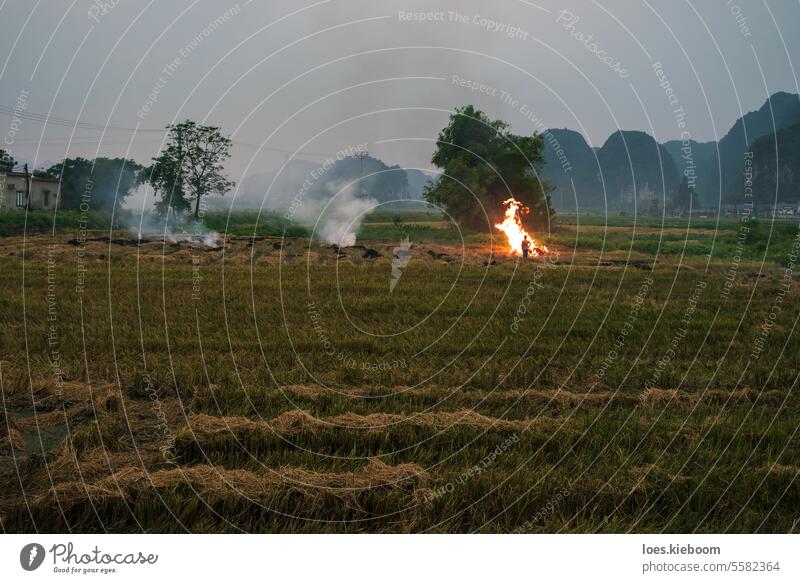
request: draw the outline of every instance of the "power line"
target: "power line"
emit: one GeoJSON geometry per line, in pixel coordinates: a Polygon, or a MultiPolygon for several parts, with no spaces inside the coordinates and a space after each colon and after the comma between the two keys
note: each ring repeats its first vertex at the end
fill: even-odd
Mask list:
{"type": "MultiPolygon", "coordinates": [[[[108,134],[108,137],[123,137],[140,133],[165,133],[169,129],[141,128],[134,128],[109,125],[105,126],[88,122],[84,122],[21,110],[7,106],[0,105],[0,114],[45,124],[61,127],[77,128],[91,131],[106,132],[110,130],[122,133],[108,134]]],[[[289,155],[299,155],[325,158],[336,157],[334,153],[299,152],[292,150],[248,143],[237,140],[231,140],[234,144],[243,147],[269,151],[289,155]]],[[[17,139],[14,143],[27,144],[47,143],[52,144],[65,144],[70,142],[80,145],[83,141],[97,139],[93,136],[80,136],[71,138],[41,140],[29,139],[17,139]]],[[[105,144],[111,145],[125,142],[106,142],[103,135],[105,144]]],[[[152,141],[152,137],[147,139],[152,141]]]]}
{"type": "Polygon", "coordinates": [[[254,144],[233,140],[232,141],[233,143],[239,146],[271,151],[284,154],[288,156],[291,155],[300,155],[314,157],[330,158],[338,156],[334,153],[318,153],[303,151],[298,152],[294,150],[290,150],[254,144]]]}
{"type": "Polygon", "coordinates": [[[15,108],[0,105],[0,115],[4,115],[41,123],[65,127],[85,129],[95,131],[120,131],[150,133],[163,133],[167,131],[166,129],[132,128],[109,125],[103,126],[103,125],[85,122],[41,114],[15,108]]]}
{"type": "MultiPolygon", "coordinates": [[[[19,145],[36,145],[40,144],[57,145],[64,145],[69,143],[75,145],[89,145],[96,144],[101,136],[75,136],[71,138],[64,137],[62,138],[28,138],[14,139],[12,144],[8,146],[19,145]]],[[[130,143],[130,134],[108,134],[101,137],[103,145],[118,144],[126,144],[130,143]]],[[[153,137],[144,137],[136,142],[160,142],[163,138],[153,137]]]]}

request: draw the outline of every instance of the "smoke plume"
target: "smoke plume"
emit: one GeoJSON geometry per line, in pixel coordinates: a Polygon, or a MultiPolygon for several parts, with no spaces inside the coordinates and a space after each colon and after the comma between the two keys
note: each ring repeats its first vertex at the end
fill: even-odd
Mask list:
{"type": "Polygon", "coordinates": [[[330,244],[334,244],[343,247],[353,246],[356,242],[356,234],[366,214],[378,204],[374,199],[357,197],[354,192],[354,187],[352,183],[347,184],[337,181],[333,181],[326,184],[326,189],[332,197],[319,211],[311,204],[307,209],[310,221],[316,216],[316,229],[319,233],[319,238],[330,244]]]}
{"type": "Polygon", "coordinates": [[[257,206],[266,211],[279,213],[286,219],[308,227],[314,238],[343,247],[355,245],[357,233],[365,215],[379,203],[374,198],[367,196],[365,183],[371,176],[367,175],[362,179],[342,169],[347,156],[341,156],[336,160],[330,159],[321,164],[300,160],[293,161],[283,167],[277,175],[263,174],[252,176],[245,183],[234,204],[235,208],[245,208],[255,199],[259,200],[257,206]]]}
{"type": "Polygon", "coordinates": [[[138,217],[134,217],[125,225],[128,230],[139,239],[160,240],[171,243],[182,242],[192,242],[201,244],[208,247],[218,247],[220,239],[219,233],[208,228],[200,221],[170,212],[167,216],[160,216],[144,213],[138,217]]]}

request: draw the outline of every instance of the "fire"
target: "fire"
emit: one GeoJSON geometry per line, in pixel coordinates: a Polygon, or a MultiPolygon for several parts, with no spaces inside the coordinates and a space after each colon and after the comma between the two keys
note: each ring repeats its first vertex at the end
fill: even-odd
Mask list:
{"type": "Polygon", "coordinates": [[[537,256],[542,255],[548,252],[547,248],[536,241],[522,226],[521,216],[530,212],[528,208],[512,197],[502,202],[506,207],[504,219],[501,223],[495,224],[496,228],[504,233],[508,242],[508,249],[510,254],[522,256],[522,245],[523,239],[526,235],[530,243],[530,256],[537,256]]]}

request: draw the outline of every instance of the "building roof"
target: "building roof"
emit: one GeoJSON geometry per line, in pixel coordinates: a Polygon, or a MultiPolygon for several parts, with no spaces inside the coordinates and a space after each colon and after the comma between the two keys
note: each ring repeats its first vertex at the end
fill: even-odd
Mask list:
{"type": "Polygon", "coordinates": [[[43,177],[39,176],[35,176],[32,174],[25,175],[27,173],[21,172],[0,170],[0,174],[2,174],[11,177],[25,178],[26,176],[30,176],[34,180],[43,182],[47,182],[60,183],[60,180],[56,178],[43,177]]]}

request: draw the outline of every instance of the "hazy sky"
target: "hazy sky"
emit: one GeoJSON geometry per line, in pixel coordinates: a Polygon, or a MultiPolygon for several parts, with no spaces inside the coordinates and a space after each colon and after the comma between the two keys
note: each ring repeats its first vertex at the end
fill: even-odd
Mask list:
{"type": "Polygon", "coordinates": [[[600,145],[616,128],[648,130],[660,141],[678,138],[684,130],[700,142],[723,136],[741,113],[760,107],[769,93],[798,90],[794,63],[800,65],[800,3],[796,0],[757,2],[713,0],[700,1],[530,2],[525,0],[392,2],[379,0],[280,1],[184,0],[0,0],[0,104],[5,112],[24,106],[28,112],[84,123],[78,130],[64,122],[46,123],[0,115],[0,134],[14,155],[41,163],[69,156],[126,155],[144,163],[157,152],[163,134],[153,130],[188,117],[222,126],[238,142],[227,170],[237,182],[245,174],[275,169],[286,155],[259,147],[327,154],[364,142],[376,157],[408,167],[429,167],[432,142],[453,107],[473,102],[493,116],[505,118],[519,134],[547,127],[568,127],[581,131],[592,145],[600,145]],[[85,124],[140,130],[108,129],[100,142],[101,131],[85,124]],[[663,84],[666,79],[674,93],[672,106],[663,84]],[[684,117],[675,116],[675,108],[683,107],[684,117]],[[473,92],[471,82],[485,85],[473,92]]]}

